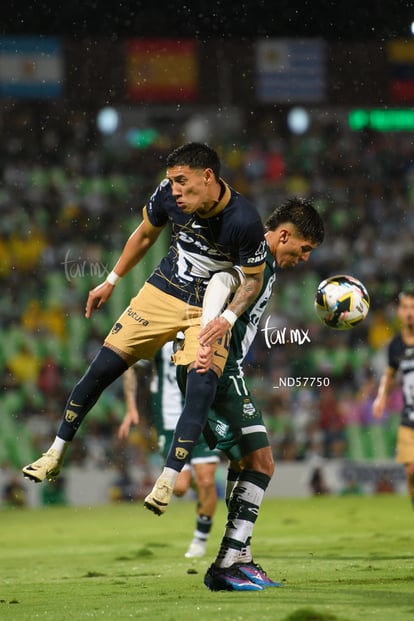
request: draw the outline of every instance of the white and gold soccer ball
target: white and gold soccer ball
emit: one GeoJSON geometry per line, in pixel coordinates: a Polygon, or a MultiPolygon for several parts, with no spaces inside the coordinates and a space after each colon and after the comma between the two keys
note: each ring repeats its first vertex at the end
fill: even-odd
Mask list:
{"type": "Polygon", "coordinates": [[[363,321],[367,315],[370,307],[370,298],[366,287],[357,279],[349,275],[340,274],[340,275],[331,276],[320,283],[317,289],[314,302],[316,313],[324,325],[333,329],[340,330],[345,330],[352,329],[363,321]]]}

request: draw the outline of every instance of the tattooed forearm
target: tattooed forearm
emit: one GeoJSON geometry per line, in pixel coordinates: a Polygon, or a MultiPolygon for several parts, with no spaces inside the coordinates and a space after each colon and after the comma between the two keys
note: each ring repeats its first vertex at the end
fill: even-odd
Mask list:
{"type": "Polygon", "coordinates": [[[235,293],[233,299],[227,308],[233,312],[239,317],[250,305],[255,300],[259,293],[263,283],[264,272],[263,271],[259,273],[246,275],[245,279],[235,293]]]}

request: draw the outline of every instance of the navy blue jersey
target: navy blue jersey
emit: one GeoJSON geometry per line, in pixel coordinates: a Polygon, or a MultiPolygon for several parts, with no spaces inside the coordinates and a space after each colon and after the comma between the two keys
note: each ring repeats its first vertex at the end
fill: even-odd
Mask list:
{"type": "Polygon", "coordinates": [[[148,282],[167,293],[195,306],[202,306],[205,289],[213,273],[227,269],[235,264],[240,265],[246,274],[263,270],[266,255],[263,224],[257,211],[253,204],[222,181],[223,194],[217,205],[209,212],[208,217],[197,214],[184,214],[177,205],[168,180],[164,180],[157,188],[144,209],[144,217],[152,226],[163,227],[169,222],[171,226],[171,238],[169,251],[148,279],[148,282]]]}
{"type": "Polygon", "coordinates": [[[403,409],[401,415],[401,424],[409,427],[414,428],[414,346],[405,344],[400,334],[393,338],[388,347],[388,365],[401,375],[401,380],[403,396],[403,409]]]}

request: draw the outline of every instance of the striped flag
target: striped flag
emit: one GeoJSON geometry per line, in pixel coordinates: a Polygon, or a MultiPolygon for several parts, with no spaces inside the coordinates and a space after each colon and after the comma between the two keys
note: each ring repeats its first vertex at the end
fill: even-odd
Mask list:
{"type": "Polygon", "coordinates": [[[55,98],[61,96],[63,91],[63,69],[62,48],[60,39],[56,37],[48,37],[44,38],[19,36],[0,37],[0,96],[22,98],[55,98]]]}
{"type": "Polygon", "coordinates": [[[129,42],[127,48],[127,78],[129,98],[134,101],[162,101],[166,102],[185,101],[194,101],[198,93],[198,68],[196,54],[196,42],[188,40],[152,39],[136,39],[129,42]]]}
{"type": "Polygon", "coordinates": [[[414,102],[414,41],[400,40],[395,40],[388,42],[387,53],[390,66],[390,98],[392,103],[403,103],[414,102]]]}
{"type": "Polygon", "coordinates": [[[326,95],[326,43],[319,39],[267,39],[256,42],[256,89],[257,97],[260,102],[301,103],[313,103],[325,101],[326,95]]]}

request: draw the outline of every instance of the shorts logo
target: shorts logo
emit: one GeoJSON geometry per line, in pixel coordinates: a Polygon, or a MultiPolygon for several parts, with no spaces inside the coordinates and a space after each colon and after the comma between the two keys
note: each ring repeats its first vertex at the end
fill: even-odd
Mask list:
{"type": "Polygon", "coordinates": [[[78,417],[78,414],[72,410],[68,409],[67,409],[65,413],[65,421],[69,423],[73,423],[78,417]]]}
{"type": "Polygon", "coordinates": [[[217,421],[217,423],[215,427],[215,431],[217,434],[218,435],[222,437],[225,437],[227,432],[230,426],[221,421],[217,421]]]}
{"type": "Polygon", "coordinates": [[[134,311],[130,308],[128,308],[127,313],[128,316],[132,318],[132,319],[145,326],[148,326],[150,322],[146,319],[142,317],[136,312],[134,311]]]}
{"type": "Polygon", "coordinates": [[[121,330],[123,326],[122,325],[121,323],[117,322],[113,327],[111,331],[111,334],[115,335],[116,334],[121,330]]]}
{"type": "Polygon", "coordinates": [[[189,453],[190,452],[185,449],[180,447],[177,447],[175,451],[175,457],[178,459],[183,461],[188,457],[189,453]]]}
{"type": "Polygon", "coordinates": [[[221,354],[216,350],[215,350],[213,355],[215,356],[213,357],[221,358],[225,359],[227,357],[221,354]]]}

